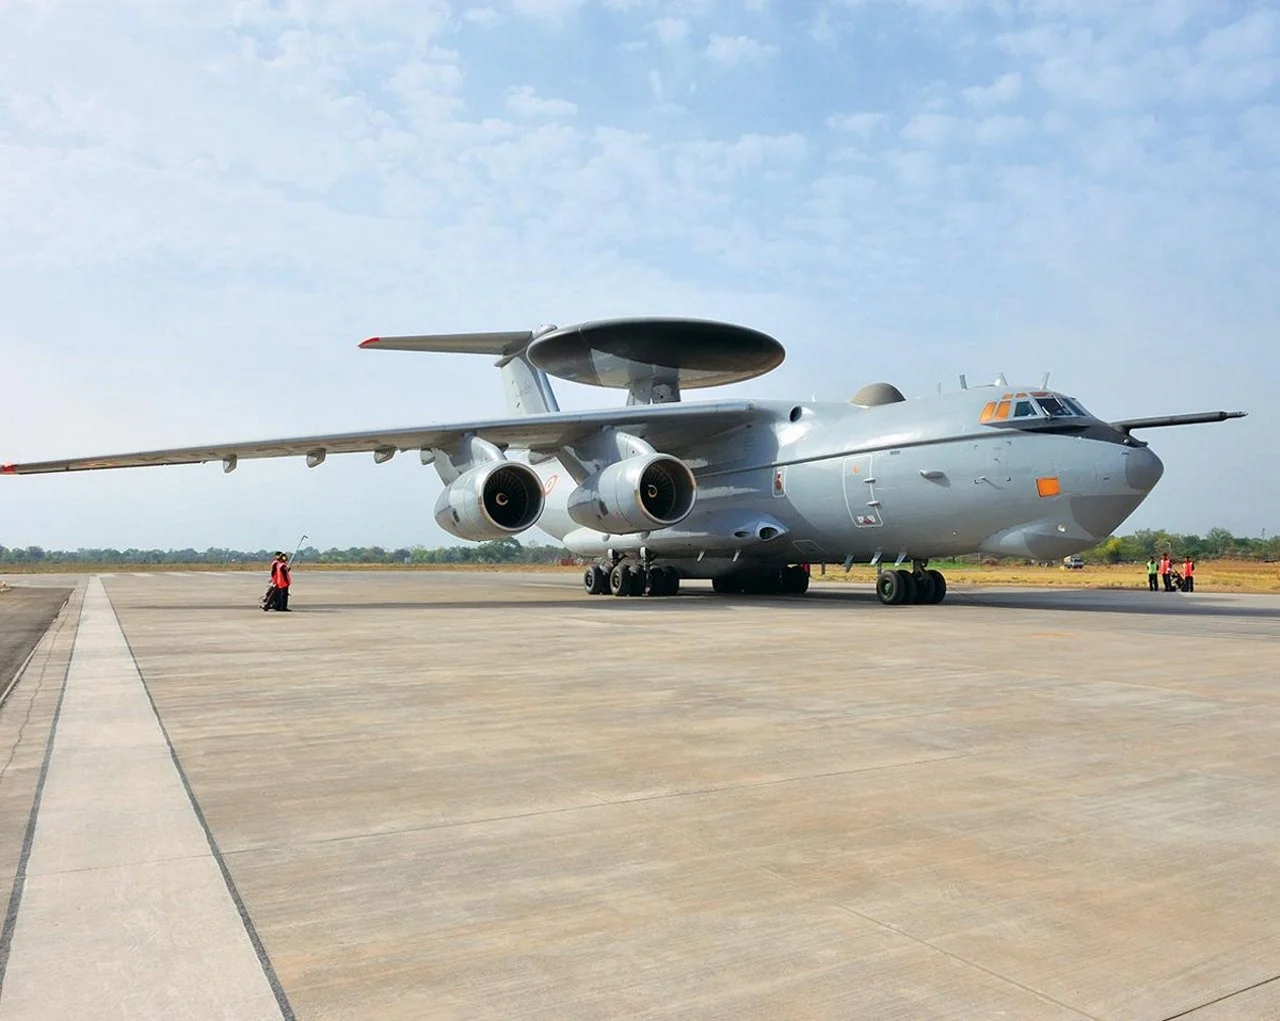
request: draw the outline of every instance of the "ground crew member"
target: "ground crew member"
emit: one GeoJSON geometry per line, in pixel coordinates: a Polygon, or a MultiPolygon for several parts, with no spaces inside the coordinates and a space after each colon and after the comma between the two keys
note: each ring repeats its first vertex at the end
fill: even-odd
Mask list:
{"type": "Polygon", "coordinates": [[[1191,557],[1187,555],[1184,562],[1182,575],[1183,577],[1183,592],[1194,592],[1194,574],[1195,564],[1191,557]]]}
{"type": "Polygon", "coordinates": [[[1171,578],[1172,570],[1171,558],[1169,552],[1164,552],[1160,558],[1159,572],[1162,577],[1164,589],[1167,592],[1174,591],[1171,578]]]}
{"type": "Polygon", "coordinates": [[[1148,560],[1146,565],[1147,569],[1148,582],[1150,591],[1158,591],[1158,564],[1153,554],[1148,560]]]}
{"type": "Polygon", "coordinates": [[[284,612],[289,612],[288,602],[289,588],[291,580],[291,573],[288,563],[288,555],[283,552],[277,552],[271,571],[271,582],[274,588],[274,596],[271,608],[284,612]]]}

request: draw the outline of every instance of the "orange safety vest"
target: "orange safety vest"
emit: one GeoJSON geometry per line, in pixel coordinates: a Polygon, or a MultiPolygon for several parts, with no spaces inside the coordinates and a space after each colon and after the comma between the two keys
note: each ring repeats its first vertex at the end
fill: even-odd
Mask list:
{"type": "Polygon", "coordinates": [[[272,583],[278,588],[287,589],[290,584],[290,571],[287,564],[276,560],[272,565],[271,574],[272,583]]]}
{"type": "Polygon", "coordinates": [[[1189,559],[1183,564],[1183,574],[1187,577],[1193,576],[1194,572],[1194,563],[1189,559]]]}

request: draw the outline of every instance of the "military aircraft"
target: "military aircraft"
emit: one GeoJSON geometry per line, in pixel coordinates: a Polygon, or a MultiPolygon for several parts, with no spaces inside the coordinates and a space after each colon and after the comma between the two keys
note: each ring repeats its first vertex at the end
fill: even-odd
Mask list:
{"type": "Polygon", "coordinates": [[[226,444],[0,466],[0,473],[25,474],[217,461],[230,473],[240,459],[301,455],[313,469],[333,453],[370,452],[379,464],[406,450],[435,467],[444,485],[434,512],[439,527],[464,540],[481,541],[519,533],[535,525],[593,563],[585,569],[584,588],[592,594],[669,596],[678,592],[682,578],[710,579],[716,593],[801,594],[808,589],[811,565],[867,563],[878,567],[876,592],[885,605],[941,603],[946,580],[929,560],[974,552],[1051,561],[1093,547],[1131,514],[1163,475],[1163,462],[1133,434],[1137,430],[1242,417],[1244,412],[1212,412],[1106,422],[1090,414],[1076,398],[1040,386],[978,385],[910,401],[892,384],[865,385],[849,402],[736,400],[684,403],[683,391],[751,379],[776,367],[786,355],[780,342],[762,332],[726,323],[691,319],[644,318],[607,320],[525,331],[370,338],[361,349],[496,355],[511,417],[445,425],[226,444]],[[550,377],[627,390],[627,407],[589,412],[561,412],[550,377]]]}

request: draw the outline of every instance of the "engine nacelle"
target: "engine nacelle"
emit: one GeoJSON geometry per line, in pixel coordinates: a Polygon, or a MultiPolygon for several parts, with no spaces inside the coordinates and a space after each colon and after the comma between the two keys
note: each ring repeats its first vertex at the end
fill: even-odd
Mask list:
{"type": "Polygon", "coordinates": [[[629,458],[612,464],[587,480],[569,495],[567,507],[568,515],[580,525],[598,531],[613,534],[625,534],[662,528],[678,523],[691,512],[696,496],[696,482],[690,469],[679,459],[669,455],[655,453],[629,458]]]}
{"type": "Polygon", "coordinates": [[[452,535],[465,540],[478,541],[500,538],[523,531],[535,523],[543,512],[544,494],[542,482],[534,469],[520,462],[498,460],[485,463],[466,472],[445,488],[437,501],[434,514],[437,524],[452,535]]]}

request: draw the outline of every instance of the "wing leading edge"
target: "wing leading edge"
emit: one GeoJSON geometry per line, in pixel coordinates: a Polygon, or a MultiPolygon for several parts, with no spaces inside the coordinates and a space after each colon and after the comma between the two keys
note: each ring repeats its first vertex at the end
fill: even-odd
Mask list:
{"type": "Polygon", "coordinates": [[[502,448],[515,447],[549,455],[602,429],[615,427],[642,437],[656,448],[678,455],[681,447],[749,421],[757,413],[755,403],[747,401],[642,406],[587,412],[571,412],[411,428],[238,442],[89,457],[0,465],[0,474],[21,475],[222,461],[227,472],[233,469],[239,459],[306,456],[311,467],[320,463],[328,454],[372,452],[379,463],[401,451],[442,449],[473,435],[502,448]]]}

